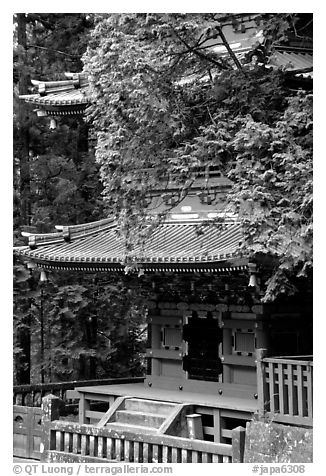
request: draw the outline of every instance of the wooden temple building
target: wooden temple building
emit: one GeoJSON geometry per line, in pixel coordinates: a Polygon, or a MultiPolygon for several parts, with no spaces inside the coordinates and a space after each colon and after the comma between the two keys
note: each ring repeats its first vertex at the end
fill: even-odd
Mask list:
{"type": "MultiPolygon", "coordinates": [[[[148,304],[147,374],[141,380],[97,385],[85,383],[76,387],[70,395],[79,398],[79,423],[43,418],[44,428],[35,441],[42,442],[42,450],[35,451],[44,461],[216,462],[240,461],[235,448],[240,448],[242,439],[239,427],[243,427],[257,414],[281,423],[310,428],[312,424],[312,304],[303,294],[290,301],[285,300],[269,304],[261,304],[262,287],[276,263],[239,253],[239,244],[242,240],[241,228],[234,214],[224,212],[224,197],[231,184],[218,170],[211,170],[209,174],[199,170],[187,196],[170,209],[166,217],[142,246],[134,249],[131,261],[144,284],[152,290],[148,304]],[[205,226],[216,217],[223,217],[223,227],[205,226]],[[92,402],[104,402],[108,408],[101,412],[92,409],[92,402]],[[209,194],[201,194],[204,185],[209,185],[209,194]]],[[[85,272],[125,273],[124,250],[113,219],[107,218],[94,223],[58,227],[55,232],[41,235],[28,234],[28,244],[15,249],[15,254],[32,261],[43,270],[81,270],[85,272]]],[[[47,115],[54,120],[61,115],[82,114],[90,98],[85,76],[75,73],[62,82],[35,83],[38,92],[21,98],[38,109],[40,115],[47,115]]],[[[53,401],[47,400],[43,404],[45,411],[51,412],[53,401]]],[[[170,182],[168,200],[173,199],[173,181],[170,182]]],[[[162,192],[158,186],[156,200],[161,199],[162,192]]]]}

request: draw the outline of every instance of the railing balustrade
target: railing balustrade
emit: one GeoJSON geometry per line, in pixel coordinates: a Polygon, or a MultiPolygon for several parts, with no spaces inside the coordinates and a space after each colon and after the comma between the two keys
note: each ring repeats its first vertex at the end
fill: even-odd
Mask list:
{"type": "MultiPolygon", "coordinates": [[[[144,378],[119,378],[112,379],[18,386],[14,387],[14,443],[17,447],[17,456],[38,457],[42,448],[41,460],[49,462],[99,462],[118,461],[146,463],[207,462],[242,462],[245,430],[240,427],[229,432],[232,437],[232,444],[224,444],[187,438],[181,438],[164,434],[138,434],[132,431],[119,431],[108,427],[100,428],[91,425],[59,420],[60,415],[59,406],[65,404],[66,409],[71,407],[74,387],[82,386],[121,384],[142,382],[144,378]],[[40,405],[44,406],[41,413],[40,405]]],[[[313,362],[311,356],[267,357],[265,349],[258,349],[257,354],[257,383],[259,410],[260,415],[276,422],[307,427],[311,427],[313,419],[313,362]]]]}
{"type": "Polygon", "coordinates": [[[311,356],[296,358],[298,357],[265,357],[265,353],[263,349],[258,349],[257,355],[258,401],[259,399],[261,413],[266,415],[272,420],[285,423],[312,426],[313,416],[313,397],[312,393],[313,383],[313,363],[311,356]]]}
{"type": "Polygon", "coordinates": [[[245,429],[241,427],[232,430],[232,444],[225,444],[155,433],[141,433],[130,430],[119,430],[106,427],[96,427],[92,425],[61,421],[57,419],[63,402],[59,398],[49,395],[43,399],[42,410],[42,420],[43,432],[41,450],[41,462],[80,462],[125,462],[148,463],[222,463],[243,462],[245,434],[245,429]]]}
{"type": "Polygon", "coordinates": [[[146,463],[189,463],[193,462],[200,463],[232,463],[232,445],[221,444],[198,440],[193,440],[163,435],[142,435],[126,431],[120,434],[116,430],[100,429],[87,425],[70,425],[64,422],[55,422],[49,430],[49,438],[52,443],[46,454],[46,462],[59,462],[84,462],[91,461],[95,462],[108,461],[146,463]]]}

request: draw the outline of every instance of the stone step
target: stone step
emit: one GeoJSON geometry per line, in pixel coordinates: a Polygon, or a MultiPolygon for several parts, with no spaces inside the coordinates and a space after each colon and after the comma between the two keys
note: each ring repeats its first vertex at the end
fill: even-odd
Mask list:
{"type": "Polygon", "coordinates": [[[140,433],[156,434],[158,433],[158,429],[157,428],[149,427],[141,425],[137,425],[125,423],[115,422],[110,422],[105,425],[105,428],[108,428],[112,430],[116,430],[119,432],[128,432],[128,431],[139,434],[140,433]]]}
{"type": "Polygon", "coordinates": [[[176,404],[161,401],[149,400],[137,398],[129,398],[125,400],[125,410],[137,411],[141,412],[154,413],[158,415],[165,415],[165,416],[169,415],[174,408],[176,404]]]}
{"type": "Polygon", "coordinates": [[[115,416],[116,422],[120,423],[124,423],[132,425],[143,426],[155,428],[159,428],[163,423],[167,417],[153,413],[148,413],[136,411],[122,410],[116,410],[115,416]]]}

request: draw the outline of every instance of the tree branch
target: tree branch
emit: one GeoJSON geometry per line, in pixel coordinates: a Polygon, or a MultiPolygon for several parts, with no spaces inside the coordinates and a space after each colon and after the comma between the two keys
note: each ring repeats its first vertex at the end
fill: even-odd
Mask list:
{"type": "Polygon", "coordinates": [[[81,55],[76,55],[67,53],[57,50],[46,47],[41,46],[37,45],[27,45],[26,48],[38,48],[43,50],[52,51],[63,55],[77,58],[81,58],[81,55]]]}
{"type": "Polygon", "coordinates": [[[96,333],[103,336],[104,337],[111,342],[112,340],[112,336],[109,336],[103,332],[97,329],[96,333]]]}
{"type": "Polygon", "coordinates": [[[214,125],[216,126],[216,122],[212,116],[210,110],[208,106],[207,105],[207,110],[211,120],[214,125]]]}
{"type": "Polygon", "coordinates": [[[238,59],[232,50],[225,36],[219,23],[216,26],[217,30],[222,41],[228,52],[236,65],[237,69],[243,73],[245,76],[245,73],[238,59]]]}
{"type": "Polygon", "coordinates": [[[225,70],[228,69],[227,67],[218,61],[214,60],[214,59],[209,57],[192,47],[179,35],[175,29],[173,29],[174,32],[176,36],[183,44],[187,49],[188,52],[196,54],[199,57],[204,60],[212,63],[216,66],[220,68],[225,70]]]}
{"type": "MultiPolygon", "coordinates": [[[[303,40],[310,40],[312,39],[308,36],[305,36],[299,35],[295,25],[295,22],[292,17],[291,19],[292,21],[292,26],[294,31],[295,37],[303,40]]],[[[301,28],[299,31],[300,31],[305,28],[301,28]]]]}

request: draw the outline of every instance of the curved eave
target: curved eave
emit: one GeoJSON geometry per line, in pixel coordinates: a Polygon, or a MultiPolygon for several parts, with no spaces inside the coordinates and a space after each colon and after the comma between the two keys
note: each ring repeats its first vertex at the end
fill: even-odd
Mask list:
{"type": "Polygon", "coordinates": [[[86,107],[90,102],[90,98],[71,98],[61,99],[54,97],[48,98],[32,97],[20,96],[20,99],[35,106],[46,108],[53,106],[59,107],[72,106],[82,106],[86,107]]]}
{"type": "Polygon", "coordinates": [[[54,93],[50,93],[45,96],[42,96],[38,94],[24,95],[20,95],[19,98],[25,102],[33,105],[43,109],[54,107],[66,108],[69,107],[86,107],[91,101],[90,95],[89,97],[86,91],[82,89],[77,90],[71,90],[62,92],[54,93]]]}
{"type": "MultiPolygon", "coordinates": [[[[128,263],[129,266],[134,263],[134,270],[138,272],[141,268],[144,273],[155,273],[159,272],[170,273],[211,273],[220,274],[234,272],[244,272],[248,270],[249,258],[234,258],[227,260],[223,260],[216,262],[192,261],[194,262],[159,262],[145,263],[139,260],[132,263],[128,263]]],[[[71,261],[49,260],[42,258],[34,258],[28,253],[24,253],[22,250],[18,253],[16,249],[16,254],[22,255],[29,260],[31,260],[39,267],[47,270],[58,271],[91,272],[111,272],[126,273],[127,266],[120,262],[110,261],[102,262],[89,260],[71,261]]]]}
{"type": "Polygon", "coordinates": [[[39,116],[52,116],[56,117],[61,116],[74,116],[79,115],[83,116],[85,112],[86,106],[82,105],[78,105],[80,106],[53,106],[39,107],[36,111],[39,116]]]}
{"type": "Polygon", "coordinates": [[[158,226],[149,238],[141,245],[135,245],[133,252],[127,255],[122,240],[118,237],[113,221],[109,219],[92,224],[76,227],[62,227],[60,232],[43,236],[29,236],[30,246],[16,249],[15,253],[33,261],[40,266],[50,269],[62,269],[96,271],[122,271],[126,269],[126,265],[132,268],[142,268],[147,272],[163,271],[186,272],[218,272],[227,270],[241,270],[247,263],[246,259],[240,259],[239,248],[241,241],[241,232],[240,225],[236,223],[225,224],[223,231],[208,227],[204,233],[198,234],[197,222],[166,222],[158,226]]]}

